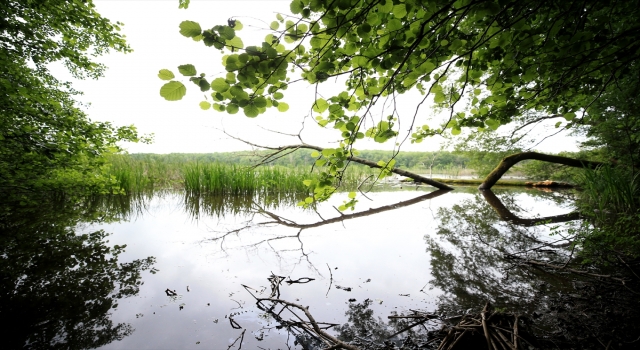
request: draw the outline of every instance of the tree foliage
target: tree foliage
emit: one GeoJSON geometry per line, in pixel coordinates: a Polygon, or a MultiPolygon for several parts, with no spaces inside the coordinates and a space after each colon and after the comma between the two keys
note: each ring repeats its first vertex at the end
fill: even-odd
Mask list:
{"type": "MultiPolygon", "coordinates": [[[[515,121],[525,124],[559,117],[558,126],[570,127],[583,122],[593,104],[610,86],[629,73],[640,55],[640,27],[637,21],[640,5],[638,1],[610,2],[483,0],[431,1],[403,0],[293,0],[290,5],[291,15],[278,14],[263,42],[245,46],[236,33],[242,26],[237,20],[205,30],[197,23],[187,20],[180,25],[181,34],[223,52],[222,64],[228,73],[209,81],[204,73],[189,79],[203,91],[213,90],[209,96],[214,110],[235,114],[241,110],[247,117],[256,117],[274,107],[279,109],[289,86],[298,80],[317,85],[335,78],[345,82],[344,88],[328,98],[317,95],[312,108],[319,126],[336,128],[341,136],[341,145],[322,154],[327,178],[338,177],[355,142],[365,137],[381,143],[398,139],[400,118],[414,128],[422,104],[429,100],[442,109],[448,109],[448,119],[441,124],[417,126],[410,137],[413,143],[448,130],[456,136],[464,127],[483,132],[515,121]],[[421,93],[413,115],[400,116],[394,108],[374,113],[373,106],[382,107],[388,101],[410,91],[421,93]]],[[[175,79],[161,87],[161,95],[169,100],[180,99],[186,92],[186,87],[175,79]]],[[[332,186],[327,181],[315,188],[315,199],[323,199],[324,186],[332,186]]]]}
{"type": "Polygon", "coordinates": [[[115,128],[110,123],[91,122],[73,98],[79,93],[71,88],[70,84],[61,82],[49,73],[48,64],[61,61],[75,77],[100,77],[105,67],[94,61],[93,57],[115,50],[123,53],[131,50],[118,32],[120,23],[113,23],[97,14],[91,1],[9,1],[0,5],[0,181],[0,190],[39,189],[56,184],[79,182],[92,186],[100,183],[99,168],[103,161],[102,154],[118,151],[116,142],[122,140],[137,141],[138,137],[134,127],[115,128]]]}

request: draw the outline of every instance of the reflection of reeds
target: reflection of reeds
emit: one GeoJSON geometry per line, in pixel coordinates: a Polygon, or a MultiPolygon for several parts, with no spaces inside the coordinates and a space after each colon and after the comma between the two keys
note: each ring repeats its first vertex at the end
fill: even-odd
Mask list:
{"type": "Polygon", "coordinates": [[[202,216],[219,217],[242,215],[250,212],[258,206],[264,209],[275,209],[281,206],[294,206],[306,196],[305,194],[285,193],[280,193],[265,195],[254,196],[242,195],[212,195],[204,193],[191,192],[187,191],[184,196],[184,206],[185,210],[192,218],[198,218],[202,216]]]}
{"type": "Polygon", "coordinates": [[[116,195],[111,194],[107,195],[97,195],[86,197],[82,204],[93,209],[94,212],[104,213],[103,218],[94,218],[100,221],[123,220],[129,220],[141,215],[148,209],[149,203],[154,196],[162,196],[168,193],[165,191],[143,191],[116,195]]]}

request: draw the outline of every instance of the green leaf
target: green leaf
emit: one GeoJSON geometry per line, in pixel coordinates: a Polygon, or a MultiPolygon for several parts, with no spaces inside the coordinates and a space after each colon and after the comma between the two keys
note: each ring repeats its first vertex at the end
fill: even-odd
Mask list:
{"type": "Polygon", "coordinates": [[[562,116],[568,121],[572,121],[576,116],[576,114],[572,112],[568,113],[567,113],[562,116]]]}
{"type": "Polygon", "coordinates": [[[160,90],[160,96],[164,97],[167,101],[174,101],[181,100],[185,96],[186,92],[186,87],[180,82],[175,81],[171,81],[163,85],[160,90]]]}
{"type": "Polygon", "coordinates": [[[403,28],[402,23],[400,20],[394,18],[394,19],[389,20],[386,25],[387,29],[390,31],[395,31],[399,30],[403,28]]]}
{"type": "Polygon", "coordinates": [[[349,192],[348,197],[348,198],[353,199],[357,198],[356,197],[356,192],[349,192]]]}
{"type": "Polygon", "coordinates": [[[404,18],[407,14],[406,5],[404,4],[393,5],[393,9],[392,11],[395,17],[401,19],[399,18],[404,18]]]}
{"type": "Polygon", "coordinates": [[[180,34],[181,34],[186,37],[191,37],[189,38],[195,37],[201,34],[202,32],[200,25],[196,22],[190,21],[182,21],[179,26],[180,30],[180,34]]]}
{"type": "Polygon", "coordinates": [[[166,69],[161,69],[159,72],[158,77],[163,80],[170,80],[174,78],[175,78],[175,76],[170,70],[166,69]]]}
{"type": "Polygon", "coordinates": [[[492,119],[488,119],[484,122],[493,130],[497,130],[497,129],[500,125],[501,124],[500,121],[492,119]]]}
{"type": "Polygon", "coordinates": [[[260,112],[259,113],[259,108],[253,104],[249,104],[244,107],[243,108],[244,113],[247,117],[254,118],[258,116],[260,112]]]}
{"type": "Polygon", "coordinates": [[[226,108],[227,113],[232,114],[236,114],[239,110],[239,108],[237,104],[236,104],[231,103],[227,105],[226,108]]]}
{"type": "Polygon", "coordinates": [[[324,112],[329,106],[329,105],[326,100],[320,98],[316,100],[313,106],[313,111],[320,113],[324,112]]]}
{"type": "Polygon", "coordinates": [[[199,103],[200,108],[204,110],[207,110],[211,108],[211,103],[210,103],[206,101],[203,101],[199,103]]]}
{"type": "Polygon", "coordinates": [[[226,79],[222,78],[215,78],[211,83],[211,88],[215,91],[220,92],[224,92],[228,90],[230,86],[226,81],[226,79]]]}
{"type": "Polygon", "coordinates": [[[234,49],[243,48],[244,48],[244,45],[240,37],[236,36],[232,39],[228,40],[225,42],[227,46],[230,46],[234,48],[234,49]]]}
{"type": "Polygon", "coordinates": [[[453,127],[451,130],[451,134],[454,135],[459,135],[461,133],[461,129],[458,127],[453,127]]]}
{"type": "Polygon", "coordinates": [[[285,112],[289,109],[289,105],[287,103],[283,102],[279,102],[277,108],[279,112],[285,112]]]}
{"type": "Polygon", "coordinates": [[[279,26],[279,22],[277,21],[272,21],[270,25],[270,29],[276,31],[274,30],[278,30],[279,26]]]}
{"type": "Polygon", "coordinates": [[[300,14],[304,8],[304,4],[299,0],[293,0],[290,5],[290,9],[293,14],[300,14]]]}
{"type": "Polygon", "coordinates": [[[182,75],[187,76],[194,76],[198,73],[197,72],[194,66],[190,64],[185,64],[187,65],[182,65],[178,66],[179,71],[182,75]]]}
{"type": "Polygon", "coordinates": [[[437,91],[434,97],[434,102],[437,103],[442,103],[446,100],[446,96],[441,92],[439,91],[438,93],[437,91]]]}

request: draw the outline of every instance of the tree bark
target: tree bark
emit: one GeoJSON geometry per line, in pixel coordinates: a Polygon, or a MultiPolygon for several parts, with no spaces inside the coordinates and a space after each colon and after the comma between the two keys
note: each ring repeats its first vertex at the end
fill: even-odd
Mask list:
{"type": "Polygon", "coordinates": [[[537,160],[560,164],[573,167],[595,169],[605,164],[602,163],[559,156],[550,155],[534,152],[522,152],[504,158],[498,166],[487,176],[482,184],[477,188],[481,190],[489,189],[513,166],[523,160],[537,160]]]}

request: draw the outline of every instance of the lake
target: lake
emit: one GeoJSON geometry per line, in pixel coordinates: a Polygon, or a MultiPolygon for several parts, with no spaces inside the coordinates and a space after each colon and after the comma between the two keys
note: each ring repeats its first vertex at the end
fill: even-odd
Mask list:
{"type": "Polygon", "coordinates": [[[417,312],[448,315],[481,309],[487,300],[504,310],[529,314],[540,308],[540,292],[567,288],[566,282],[533,269],[517,267],[513,259],[544,259],[550,255],[567,257],[570,253],[563,236],[577,217],[562,216],[574,210],[571,192],[548,192],[531,189],[500,189],[484,193],[472,188],[459,187],[452,191],[434,191],[429,187],[405,186],[358,195],[356,210],[342,213],[336,209],[348,196],[340,193],[313,210],[296,206],[297,198],[286,196],[271,198],[211,198],[174,191],[128,197],[95,198],[74,206],[58,225],[60,213],[42,218],[45,206],[14,218],[16,232],[26,232],[5,238],[4,271],[5,317],[15,317],[15,345],[28,344],[37,348],[56,344],[73,348],[96,347],[107,349],[182,348],[245,349],[319,348],[319,342],[296,317],[306,320],[302,310],[291,307],[281,312],[282,304],[262,303],[258,308],[255,298],[276,297],[308,308],[316,321],[335,325],[328,332],[347,340],[365,336],[372,342],[389,337],[399,345],[409,335],[426,342],[439,321],[435,320],[393,336],[408,325],[406,320],[387,317],[417,312]],[[38,232],[48,238],[31,239],[38,232]]]}

